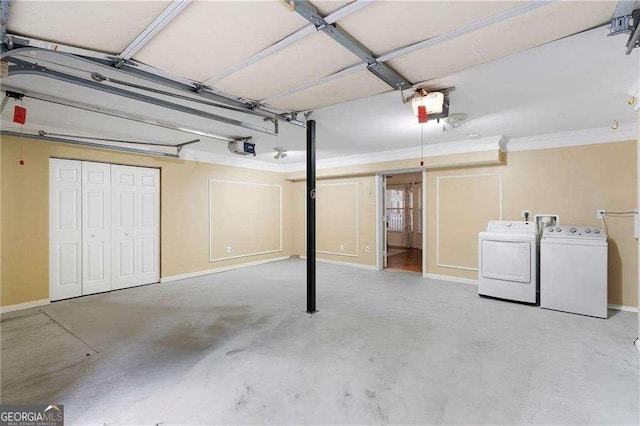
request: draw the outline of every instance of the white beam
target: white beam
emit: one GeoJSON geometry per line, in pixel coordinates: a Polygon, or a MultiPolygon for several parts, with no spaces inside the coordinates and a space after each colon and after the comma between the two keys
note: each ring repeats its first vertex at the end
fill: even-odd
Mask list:
{"type": "MultiPolygon", "coordinates": [[[[219,81],[259,61],[279,51],[301,39],[316,32],[316,28],[313,25],[309,24],[291,34],[267,48],[257,53],[238,64],[217,75],[206,80],[204,84],[209,85],[213,85],[219,81]]],[[[332,24],[343,18],[352,14],[370,4],[375,0],[355,0],[332,13],[323,19],[329,24],[332,24]]]]}
{"type": "Polygon", "coordinates": [[[151,40],[156,35],[190,4],[191,0],[174,0],[157,18],[134,39],[118,56],[121,59],[127,60],[131,58],[151,40]]]}

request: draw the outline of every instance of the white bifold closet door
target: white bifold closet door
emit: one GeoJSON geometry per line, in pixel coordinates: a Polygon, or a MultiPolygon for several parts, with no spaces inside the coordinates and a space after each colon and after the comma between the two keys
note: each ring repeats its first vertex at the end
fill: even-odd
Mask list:
{"type": "Polygon", "coordinates": [[[50,211],[49,234],[49,252],[50,300],[56,300],[74,297],[82,295],[82,218],[81,211],[82,187],[81,183],[82,175],[80,161],[57,159],[50,159],[49,194],[50,211]]]}
{"type": "Polygon", "coordinates": [[[159,282],[159,170],[63,159],[50,159],[50,300],[58,300],[156,282],[159,282]]]}
{"type": "Polygon", "coordinates": [[[111,237],[111,221],[110,217],[111,209],[111,184],[110,173],[111,165],[106,163],[82,162],[82,264],[83,268],[82,293],[84,295],[107,291],[111,290],[110,265],[111,249],[110,245],[111,237]]]}
{"type": "Polygon", "coordinates": [[[159,170],[126,166],[112,165],[111,171],[112,211],[112,269],[111,284],[113,289],[117,289],[159,282],[159,170]]]}

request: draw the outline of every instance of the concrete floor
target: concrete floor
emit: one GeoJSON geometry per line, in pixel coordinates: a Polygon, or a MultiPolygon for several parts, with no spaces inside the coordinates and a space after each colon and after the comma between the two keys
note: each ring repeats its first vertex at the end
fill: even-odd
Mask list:
{"type": "Polygon", "coordinates": [[[423,279],[419,275],[399,272],[376,272],[325,264],[318,264],[318,313],[312,317],[303,313],[305,301],[305,261],[292,260],[171,283],[159,284],[54,303],[41,309],[26,311],[2,320],[2,403],[63,403],[68,424],[138,424],[267,423],[272,424],[503,423],[639,423],[639,355],[632,343],[637,333],[637,314],[613,311],[606,321],[478,297],[475,286],[423,279]]]}

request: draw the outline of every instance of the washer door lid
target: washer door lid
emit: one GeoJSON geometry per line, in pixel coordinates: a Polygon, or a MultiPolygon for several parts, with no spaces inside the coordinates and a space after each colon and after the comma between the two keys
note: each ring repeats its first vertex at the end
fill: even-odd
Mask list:
{"type": "Polygon", "coordinates": [[[483,240],[481,246],[482,251],[481,256],[481,275],[485,278],[523,283],[531,283],[531,262],[532,248],[530,242],[510,241],[483,240]]]}

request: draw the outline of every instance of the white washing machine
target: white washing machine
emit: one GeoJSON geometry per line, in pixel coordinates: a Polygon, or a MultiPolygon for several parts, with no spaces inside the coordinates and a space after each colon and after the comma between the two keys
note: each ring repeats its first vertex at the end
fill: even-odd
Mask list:
{"type": "Polygon", "coordinates": [[[602,229],[588,226],[560,226],[545,229],[541,241],[540,294],[542,308],[550,309],[596,317],[607,318],[607,237],[602,229]]]}
{"type": "Polygon", "coordinates": [[[537,300],[537,232],[535,223],[531,222],[511,221],[490,221],[487,230],[479,234],[478,240],[479,270],[478,291],[480,295],[535,304],[537,300]]]}

